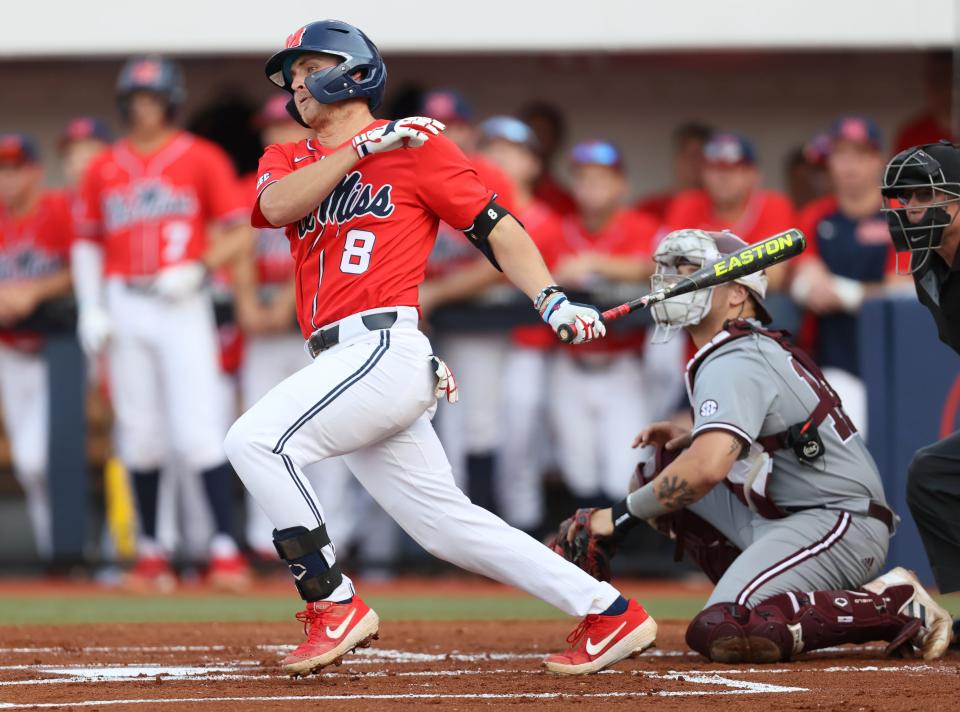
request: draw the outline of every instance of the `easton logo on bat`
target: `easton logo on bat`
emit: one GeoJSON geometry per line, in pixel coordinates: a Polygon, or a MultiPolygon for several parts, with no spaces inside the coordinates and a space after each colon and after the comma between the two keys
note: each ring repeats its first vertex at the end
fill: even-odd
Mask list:
{"type": "Polygon", "coordinates": [[[717,262],[713,266],[715,276],[722,276],[735,269],[751,263],[756,259],[769,258],[767,263],[772,263],[783,257],[788,256],[794,246],[799,247],[803,234],[795,230],[790,230],[763,241],[717,262]]]}

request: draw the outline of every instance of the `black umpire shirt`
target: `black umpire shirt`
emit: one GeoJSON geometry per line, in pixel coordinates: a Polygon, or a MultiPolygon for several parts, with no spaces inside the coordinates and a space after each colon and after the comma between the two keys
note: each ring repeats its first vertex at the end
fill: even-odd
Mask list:
{"type": "Polygon", "coordinates": [[[948,266],[938,253],[928,254],[925,264],[913,274],[917,293],[921,303],[929,309],[936,323],[940,340],[960,354],[960,249],[958,249],[952,267],[948,266]]]}

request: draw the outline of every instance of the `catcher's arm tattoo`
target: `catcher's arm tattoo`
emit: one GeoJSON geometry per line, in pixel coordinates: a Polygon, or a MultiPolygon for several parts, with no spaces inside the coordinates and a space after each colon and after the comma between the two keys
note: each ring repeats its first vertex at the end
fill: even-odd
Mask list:
{"type": "Polygon", "coordinates": [[[634,518],[647,520],[686,508],[703,497],[725,477],[742,451],[743,441],[726,431],[710,430],[697,435],[690,446],[659,474],[655,480],[628,495],[622,506],[615,505],[611,514],[614,529],[629,524],[626,514],[634,518]]]}
{"type": "Polygon", "coordinates": [[[685,508],[699,499],[694,493],[689,483],[679,475],[669,475],[665,473],[653,483],[657,498],[664,506],[673,511],[685,508]]]}

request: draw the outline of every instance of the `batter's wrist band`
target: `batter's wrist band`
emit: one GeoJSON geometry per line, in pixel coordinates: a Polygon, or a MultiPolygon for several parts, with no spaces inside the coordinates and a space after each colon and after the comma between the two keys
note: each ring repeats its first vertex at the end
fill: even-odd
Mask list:
{"type": "Polygon", "coordinates": [[[534,300],[534,306],[537,311],[542,313],[542,308],[547,298],[554,294],[561,293],[562,295],[562,288],[558,285],[548,285],[542,289],[534,300]]]}
{"type": "Polygon", "coordinates": [[[651,520],[668,513],[672,511],[662,504],[657,498],[653,488],[653,484],[649,483],[630,493],[624,501],[627,509],[631,515],[641,520],[651,520]]]}

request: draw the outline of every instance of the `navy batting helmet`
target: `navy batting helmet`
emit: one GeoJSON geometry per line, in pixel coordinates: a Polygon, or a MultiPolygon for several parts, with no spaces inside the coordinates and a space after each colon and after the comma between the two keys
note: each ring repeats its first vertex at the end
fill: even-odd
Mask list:
{"type": "Polygon", "coordinates": [[[150,91],[163,97],[168,103],[168,112],[171,117],[185,100],[186,92],[182,73],[178,65],[171,60],[155,55],[131,58],[123,67],[118,78],[116,91],[120,115],[127,116],[130,95],[138,91],[150,91]]]}
{"type": "MultiPolygon", "coordinates": [[[[308,75],[304,83],[311,95],[320,103],[328,104],[354,98],[367,98],[371,111],[376,109],[382,101],[386,82],[386,68],[379,51],[372,41],[359,29],[347,23],[333,20],[321,20],[306,25],[287,37],[284,49],[274,54],[267,62],[264,70],[269,80],[293,94],[291,66],[298,56],[307,52],[330,54],[343,59],[337,66],[308,75]],[[352,76],[358,72],[360,76],[356,79],[352,76]]],[[[292,99],[286,107],[292,117],[306,127],[292,99]]]]}

